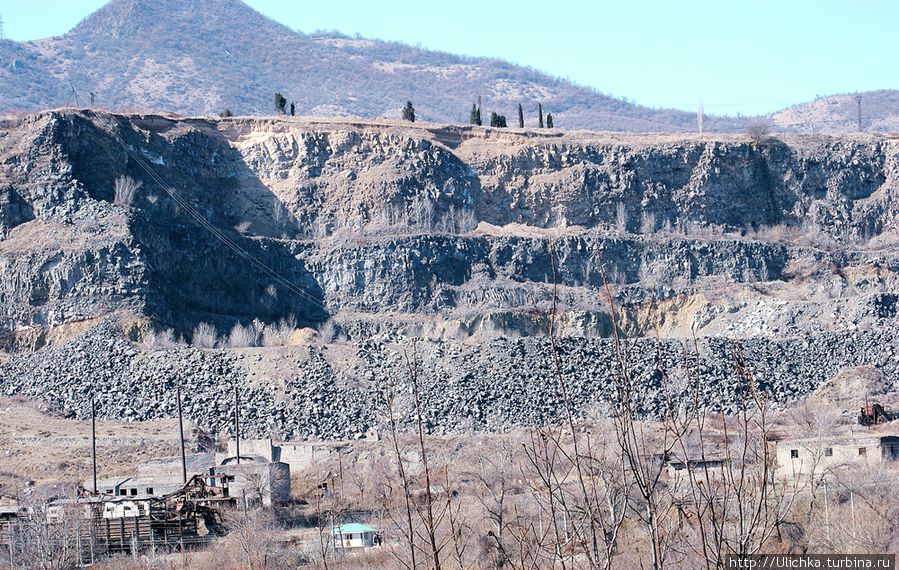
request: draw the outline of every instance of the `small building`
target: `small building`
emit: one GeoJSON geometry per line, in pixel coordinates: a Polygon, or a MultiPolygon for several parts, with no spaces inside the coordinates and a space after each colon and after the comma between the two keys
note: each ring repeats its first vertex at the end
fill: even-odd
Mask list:
{"type": "MultiPolygon", "coordinates": [[[[97,481],[97,490],[99,494],[114,497],[130,497],[135,498],[160,497],[180,490],[184,484],[180,477],[140,477],[120,476],[97,481]]],[[[92,485],[92,481],[86,481],[84,487],[89,489],[92,485]]]]}
{"type": "Polygon", "coordinates": [[[688,477],[689,473],[696,477],[708,477],[715,480],[723,478],[724,468],[727,463],[725,458],[719,456],[699,458],[699,457],[685,460],[673,454],[665,463],[665,469],[670,480],[675,480],[682,477],[688,477]]]}
{"type": "Polygon", "coordinates": [[[348,523],[333,528],[334,544],[336,549],[366,548],[376,546],[380,546],[381,538],[377,530],[369,526],[358,523],[348,523]]]}
{"type": "Polygon", "coordinates": [[[776,441],[776,470],[778,477],[784,480],[807,480],[811,477],[822,477],[833,471],[858,467],[873,467],[883,464],[899,461],[899,435],[868,430],[859,430],[850,428],[832,435],[804,438],[784,438],[776,441]]]}
{"type": "Polygon", "coordinates": [[[666,484],[670,486],[676,497],[681,500],[692,495],[695,486],[715,485],[721,482],[726,476],[729,461],[723,452],[713,445],[708,445],[707,448],[688,448],[689,457],[685,458],[681,452],[671,452],[667,454],[658,456],[663,468],[662,475],[666,484]]]}
{"type": "Polygon", "coordinates": [[[134,517],[145,517],[150,515],[150,502],[149,498],[131,500],[122,497],[118,499],[113,498],[106,500],[103,504],[102,518],[107,519],[118,519],[134,517]]]}
{"type": "MultiPolygon", "coordinates": [[[[236,456],[225,454],[196,454],[187,463],[188,478],[197,475],[202,477],[208,487],[221,489],[225,497],[262,504],[266,507],[289,502],[291,497],[290,465],[279,461],[271,461],[271,440],[257,440],[256,448],[245,452],[242,444],[239,464],[236,456]]],[[[126,497],[135,501],[148,498],[159,498],[179,492],[184,486],[181,471],[180,457],[158,459],[142,463],[139,476],[119,476],[98,481],[97,489],[99,495],[114,498],[126,497]]],[[[84,488],[91,489],[92,481],[84,481],[84,488]]]]}
{"type": "Polygon", "coordinates": [[[291,485],[290,466],[282,462],[268,462],[263,458],[256,456],[245,457],[241,452],[241,461],[238,465],[235,457],[230,457],[223,460],[221,464],[209,469],[207,476],[215,485],[215,481],[227,481],[230,496],[236,499],[245,498],[252,502],[258,502],[267,507],[272,505],[288,503],[291,498],[291,485]]]}

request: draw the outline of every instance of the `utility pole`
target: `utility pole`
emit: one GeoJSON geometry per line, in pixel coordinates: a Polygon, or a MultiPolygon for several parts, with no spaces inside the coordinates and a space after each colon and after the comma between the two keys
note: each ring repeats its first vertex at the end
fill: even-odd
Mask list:
{"type": "Polygon", "coordinates": [[[234,414],[234,422],[235,434],[236,448],[237,464],[240,465],[240,436],[239,413],[239,394],[237,385],[235,383],[234,390],[234,397],[235,401],[234,414]]]}
{"type": "Polygon", "coordinates": [[[862,132],[863,128],[862,121],[862,96],[859,94],[855,97],[857,105],[857,126],[858,132],[862,132]]]}
{"type": "Polygon", "coordinates": [[[698,100],[697,117],[697,122],[699,134],[703,134],[704,128],[704,113],[703,104],[701,99],[698,100]]]}
{"type": "Polygon", "coordinates": [[[180,383],[177,386],[177,406],[179,427],[180,445],[181,458],[182,478],[184,484],[188,483],[187,482],[186,458],[185,449],[185,443],[183,422],[180,383]]]}
{"type": "Polygon", "coordinates": [[[4,40],[5,38],[5,34],[4,30],[2,17],[0,17],[0,40],[4,40]]]}
{"type": "Polygon", "coordinates": [[[95,495],[98,493],[97,472],[96,434],[96,410],[94,397],[91,395],[91,430],[92,452],[92,462],[93,484],[93,492],[95,495]]]}

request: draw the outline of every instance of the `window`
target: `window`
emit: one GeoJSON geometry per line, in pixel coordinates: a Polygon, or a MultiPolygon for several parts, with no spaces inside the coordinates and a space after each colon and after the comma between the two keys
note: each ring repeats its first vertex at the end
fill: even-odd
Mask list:
{"type": "Polygon", "coordinates": [[[130,493],[132,496],[136,496],[138,491],[137,488],[132,488],[131,490],[130,488],[130,493]]]}
{"type": "Polygon", "coordinates": [[[866,454],[866,447],[861,447],[859,448],[858,449],[858,455],[861,456],[865,456],[866,454]]]}
{"type": "Polygon", "coordinates": [[[791,450],[790,451],[790,457],[794,459],[799,457],[799,450],[797,449],[793,449],[791,450]]]}
{"type": "Polygon", "coordinates": [[[146,494],[148,495],[152,495],[153,493],[153,488],[151,487],[147,487],[146,490],[146,494]]]}
{"type": "Polygon", "coordinates": [[[824,450],[824,456],[827,457],[832,457],[833,455],[833,449],[829,447],[824,450]]]}

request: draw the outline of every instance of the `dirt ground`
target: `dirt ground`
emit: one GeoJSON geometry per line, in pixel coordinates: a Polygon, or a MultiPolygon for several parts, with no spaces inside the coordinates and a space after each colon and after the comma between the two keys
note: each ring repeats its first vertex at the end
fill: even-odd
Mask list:
{"type": "MultiPolygon", "coordinates": [[[[33,483],[53,483],[82,482],[91,478],[91,423],[51,416],[40,404],[17,398],[1,398],[0,403],[0,498],[6,502],[20,497],[33,483]]],[[[99,420],[97,426],[98,478],[135,472],[138,462],[147,458],[173,456],[179,452],[178,429],[175,419],[140,423],[113,422],[99,420]]]]}

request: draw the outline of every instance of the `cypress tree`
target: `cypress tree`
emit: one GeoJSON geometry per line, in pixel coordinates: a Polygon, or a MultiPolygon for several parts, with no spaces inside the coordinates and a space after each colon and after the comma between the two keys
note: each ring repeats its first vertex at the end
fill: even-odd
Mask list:
{"type": "Polygon", "coordinates": [[[285,109],[287,102],[286,98],[279,92],[276,92],[274,96],[274,103],[277,114],[285,114],[285,109]]]}
{"type": "Polygon", "coordinates": [[[478,126],[482,126],[483,122],[482,121],[480,105],[478,105],[477,112],[477,116],[476,123],[478,126]]]}
{"type": "Polygon", "coordinates": [[[295,103],[293,102],[291,102],[290,107],[290,114],[291,116],[295,116],[295,103]]]}
{"type": "Polygon", "coordinates": [[[521,104],[519,102],[518,109],[519,128],[524,128],[524,119],[523,108],[521,104]]]}
{"type": "Polygon", "coordinates": [[[553,118],[551,113],[550,112],[547,116],[546,120],[547,128],[551,128],[550,129],[554,128],[553,122],[553,118]]]}
{"type": "Polygon", "coordinates": [[[407,102],[402,112],[402,118],[407,121],[415,123],[415,113],[413,105],[411,101],[407,101],[407,102]]]}
{"type": "Polygon", "coordinates": [[[544,118],[543,114],[542,105],[541,103],[538,103],[538,127],[540,128],[544,128],[544,118]]]}
{"type": "Polygon", "coordinates": [[[502,115],[497,114],[496,112],[492,112],[491,115],[490,127],[503,128],[507,126],[506,117],[502,115]]]}
{"type": "Polygon", "coordinates": [[[479,113],[477,107],[477,105],[473,103],[470,113],[470,124],[475,125],[479,124],[479,113]]]}

